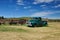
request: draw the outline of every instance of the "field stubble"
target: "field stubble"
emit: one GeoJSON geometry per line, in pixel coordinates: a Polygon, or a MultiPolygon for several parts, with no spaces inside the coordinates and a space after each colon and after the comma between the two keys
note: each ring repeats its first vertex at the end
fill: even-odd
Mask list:
{"type": "Polygon", "coordinates": [[[48,24],[48,26],[47,27],[35,27],[35,28],[26,27],[26,26],[13,26],[12,24],[11,26],[4,26],[9,28],[17,28],[17,29],[13,29],[13,32],[12,29],[9,29],[10,31],[2,31],[0,30],[0,40],[60,40],[60,23],[59,22],[52,22],[48,24]],[[25,32],[24,31],[21,32],[21,31],[18,31],[18,29],[26,30],[25,32]],[[16,30],[17,30],[17,31],[16,30]],[[17,31],[18,31],[18,32],[17,31]]]}

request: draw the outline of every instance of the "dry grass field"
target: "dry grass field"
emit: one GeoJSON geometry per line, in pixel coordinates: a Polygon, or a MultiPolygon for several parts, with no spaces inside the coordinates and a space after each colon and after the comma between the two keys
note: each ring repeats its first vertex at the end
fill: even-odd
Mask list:
{"type": "Polygon", "coordinates": [[[50,23],[49,23],[47,27],[38,27],[32,28],[24,26],[18,25],[13,25],[15,26],[12,25],[8,25],[10,26],[6,25],[1,25],[0,28],[0,40],[60,40],[60,23],[58,22],[52,22],[50,23]]]}

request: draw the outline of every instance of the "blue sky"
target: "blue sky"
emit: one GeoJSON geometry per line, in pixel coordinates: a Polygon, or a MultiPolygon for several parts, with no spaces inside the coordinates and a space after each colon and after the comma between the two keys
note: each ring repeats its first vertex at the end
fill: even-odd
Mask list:
{"type": "Polygon", "coordinates": [[[9,17],[37,17],[50,18],[55,18],[56,20],[56,18],[60,19],[60,0],[0,0],[0,16],[9,17]]]}

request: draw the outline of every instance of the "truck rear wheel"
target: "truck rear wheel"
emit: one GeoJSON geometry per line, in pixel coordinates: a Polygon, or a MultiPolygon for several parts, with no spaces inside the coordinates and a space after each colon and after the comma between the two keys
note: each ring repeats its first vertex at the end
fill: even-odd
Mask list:
{"type": "Polygon", "coordinates": [[[33,26],[27,26],[30,27],[35,27],[33,26]]]}

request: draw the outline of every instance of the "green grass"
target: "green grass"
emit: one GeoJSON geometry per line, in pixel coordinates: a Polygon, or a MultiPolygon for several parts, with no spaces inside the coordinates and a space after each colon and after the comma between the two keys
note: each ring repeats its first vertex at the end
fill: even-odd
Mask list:
{"type": "Polygon", "coordinates": [[[28,31],[20,28],[8,27],[7,26],[9,25],[0,25],[0,31],[3,32],[8,32],[6,31],[13,32],[26,32],[28,31]]]}

